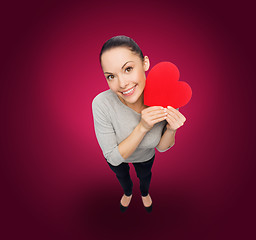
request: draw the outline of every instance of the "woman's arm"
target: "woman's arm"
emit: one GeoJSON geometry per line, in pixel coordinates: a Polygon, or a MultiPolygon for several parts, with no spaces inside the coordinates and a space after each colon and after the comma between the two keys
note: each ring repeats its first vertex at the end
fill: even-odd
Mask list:
{"type": "Polygon", "coordinates": [[[156,148],[159,152],[163,152],[167,150],[172,147],[175,143],[175,138],[176,130],[172,130],[167,128],[162,136],[160,141],[156,148]]]}
{"type": "Polygon", "coordinates": [[[121,156],[125,159],[127,159],[136,149],[144,137],[147,132],[141,125],[141,123],[139,123],[129,136],[118,145],[118,148],[121,156]]]}
{"type": "Polygon", "coordinates": [[[175,144],[175,135],[178,128],[182,126],[186,120],[186,119],[183,114],[180,113],[179,110],[176,109],[170,106],[168,106],[165,110],[167,113],[167,117],[166,122],[167,120],[166,130],[161,138],[160,142],[159,143],[156,148],[162,152],[167,150],[175,144]]]}
{"type": "Polygon", "coordinates": [[[120,153],[123,158],[126,159],[134,152],[144,137],[147,132],[157,123],[166,119],[166,114],[163,108],[158,106],[153,106],[155,107],[149,107],[143,110],[141,114],[141,120],[140,122],[128,137],[119,144],[118,147],[120,153]]]}
{"type": "Polygon", "coordinates": [[[143,110],[141,115],[142,115],[140,123],[135,128],[128,137],[118,144],[116,138],[116,134],[107,111],[101,107],[101,105],[97,103],[99,102],[94,100],[92,103],[92,107],[94,122],[95,131],[98,142],[103,152],[104,157],[113,165],[116,166],[120,164],[134,152],[144,137],[147,132],[153,127],[155,123],[162,121],[166,118],[166,114],[162,107],[150,107],[143,110]]]}

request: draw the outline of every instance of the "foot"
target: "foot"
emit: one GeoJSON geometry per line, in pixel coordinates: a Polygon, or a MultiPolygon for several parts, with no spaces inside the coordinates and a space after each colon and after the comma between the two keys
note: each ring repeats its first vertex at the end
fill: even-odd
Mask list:
{"type": "Polygon", "coordinates": [[[125,207],[128,207],[130,203],[132,196],[133,195],[127,196],[124,194],[121,199],[120,203],[125,207]]]}
{"type": "Polygon", "coordinates": [[[148,195],[144,197],[145,196],[140,196],[142,197],[142,201],[144,206],[147,207],[151,206],[152,202],[152,200],[149,194],[148,195]]]}

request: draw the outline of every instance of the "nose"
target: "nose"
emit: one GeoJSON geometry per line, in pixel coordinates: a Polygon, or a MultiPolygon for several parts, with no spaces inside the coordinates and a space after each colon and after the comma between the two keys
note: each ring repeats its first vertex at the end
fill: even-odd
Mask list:
{"type": "Polygon", "coordinates": [[[129,85],[129,81],[124,77],[119,77],[119,84],[120,88],[126,89],[124,88],[127,88],[125,87],[129,85]]]}

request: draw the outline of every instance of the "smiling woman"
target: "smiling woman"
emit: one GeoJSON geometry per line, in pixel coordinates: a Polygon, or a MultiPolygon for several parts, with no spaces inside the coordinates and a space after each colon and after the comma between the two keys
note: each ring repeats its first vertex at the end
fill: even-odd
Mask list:
{"type": "Polygon", "coordinates": [[[149,60],[147,56],[143,57],[143,60],[142,60],[128,48],[123,46],[121,47],[116,47],[111,49],[105,50],[101,57],[101,65],[109,86],[112,91],[116,93],[119,98],[122,102],[136,111],[139,112],[143,109],[143,97],[142,93],[145,87],[145,80],[146,78],[145,73],[149,68],[149,60]]]}
{"type": "Polygon", "coordinates": [[[131,200],[133,183],[132,183],[129,172],[129,163],[133,164],[140,182],[140,187],[142,199],[145,208],[149,213],[152,209],[152,200],[149,194],[149,187],[152,173],[151,170],[155,156],[155,147],[158,151],[163,152],[171,148],[174,144],[176,130],[178,125],[173,129],[170,122],[183,124],[176,109],[169,109],[158,106],[151,107],[144,105],[144,90],[146,82],[146,77],[145,73],[149,68],[150,64],[148,56],[143,56],[142,52],[134,40],[125,36],[117,36],[108,40],[103,46],[100,53],[100,63],[110,89],[98,94],[92,101],[92,107],[94,122],[95,133],[104,156],[109,166],[115,173],[124,191],[124,194],[120,202],[120,210],[125,212],[131,200]]]}

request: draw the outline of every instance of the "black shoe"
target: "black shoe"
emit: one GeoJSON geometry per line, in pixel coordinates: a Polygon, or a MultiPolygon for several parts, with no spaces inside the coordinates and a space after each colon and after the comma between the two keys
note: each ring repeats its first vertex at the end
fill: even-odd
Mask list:
{"type": "Polygon", "coordinates": [[[143,207],[147,210],[146,211],[150,213],[152,211],[152,207],[153,203],[148,207],[144,207],[146,206],[143,207]]]}
{"type": "Polygon", "coordinates": [[[121,212],[125,212],[127,210],[128,206],[127,207],[123,206],[120,202],[120,210],[121,212]]]}
{"type": "MultiPolygon", "coordinates": [[[[121,212],[125,212],[129,206],[130,204],[129,202],[129,205],[127,207],[123,206],[120,201],[120,210],[121,212]]],[[[131,195],[130,194],[130,196],[131,196],[131,195]]]]}
{"type": "MultiPolygon", "coordinates": [[[[145,207],[143,203],[143,205],[146,211],[150,213],[152,211],[152,207],[153,203],[151,203],[151,205],[147,207],[146,206],[145,207]]],[[[142,195],[142,197],[143,197],[143,196],[142,195]]]]}

